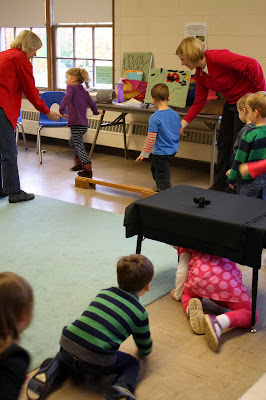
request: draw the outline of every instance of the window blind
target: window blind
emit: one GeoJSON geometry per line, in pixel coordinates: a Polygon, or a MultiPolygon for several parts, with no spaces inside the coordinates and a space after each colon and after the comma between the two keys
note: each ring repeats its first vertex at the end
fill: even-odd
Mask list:
{"type": "Polygon", "coordinates": [[[54,0],[53,3],[54,18],[53,16],[54,23],[74,23],[72,24],[81,23],[112,23],[112,0],[103,0],[99,1],[91,0],[76,0],[68,4],[66,0],[54,0]]]}
{"type": "Polygon", "coordinates": [[[8,0],[4,1],[1,1],[0,18],[0,27],[20,27],[41,26],[45,26],[45,0],[25,0],[21,1],[15,0],[8,0]]]}

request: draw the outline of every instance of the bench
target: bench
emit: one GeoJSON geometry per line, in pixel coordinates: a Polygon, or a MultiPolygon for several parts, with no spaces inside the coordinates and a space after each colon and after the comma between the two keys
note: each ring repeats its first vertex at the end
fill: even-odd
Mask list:
{"type": "Polygon", "coordinates": [[[153,189],[141,186],[126,184],[122,184],[104,180],[99,178],[89,178],[77,176],[75,179],[75,187],[81,188],[85,189],[94,188],[96,184],[122,190],[140,193],[141,197],[142,198],[143,198],[147,197],[156,193],[153,189]]]}

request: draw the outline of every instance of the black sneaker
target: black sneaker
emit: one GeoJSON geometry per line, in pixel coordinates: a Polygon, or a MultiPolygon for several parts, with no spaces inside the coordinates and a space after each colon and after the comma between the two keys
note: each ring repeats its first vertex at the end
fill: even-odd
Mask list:
{"type": "Polygon", "coordinates": [[[45,399],[47,395],[51,392],[55,390],[67,379],[69,375],[63,365],[55,358],[49,358],[43,362],[36,374],[29,380],[26,391],[29,400],[40,400],[45,399]]]}
{"type": "Polygon", "coordinates": [[[114,386],[110,386],[105,389],[105,395],[106,393],[108,397],[106,398],[115,399],[122,399],[133,400],[137,400],[133,393],[126,388],[123,387],[118,385],[112,385],[114,386]]]}
{"type": "Polygon", "coordinates": [[[78,175],[82,177],[92,178],[93,174],[92,176],[92,171],[83,170],[79,172],[78,171],[78,175]]]}
{"type": "Polygon", "coordinates": [[[7,197],[8,195],[9,194],[3,193],[0,189],[0,198],[7,197]]]}
{"type": "Polygon", "coordinates": [[[31,193],[27,193],[21,190],[19,193],[11,193],[9,196],[9,203],[15,203],[25,201],[31,200],[35,198],[35,195],[31,193]]]}

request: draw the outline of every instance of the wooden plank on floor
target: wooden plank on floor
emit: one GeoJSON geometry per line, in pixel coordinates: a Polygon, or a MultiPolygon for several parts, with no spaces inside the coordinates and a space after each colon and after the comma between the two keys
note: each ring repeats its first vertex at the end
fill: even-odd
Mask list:
{"type": "Polygon", "coordinates": [[[100,178],[91,178],[81,177],[77,176],[75,179],[75,186],[81,188],[88,189],[91,187],[95,187],[96,184],[114,188],[122,190],[131,191],[131,192],[140,193],[142,198],[155,194],[156,192],[153,191],[153,189],[141,186],[136,185],[126,184],[116,183],[112,181],[104,180],[100,178]]]}

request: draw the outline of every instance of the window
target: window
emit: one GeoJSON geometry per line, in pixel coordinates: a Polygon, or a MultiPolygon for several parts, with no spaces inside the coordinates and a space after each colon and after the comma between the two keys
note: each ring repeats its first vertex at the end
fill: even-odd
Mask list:
{"type": "Polygon", "coordinates": [[[71,25],[59,25],[54,27],[56,56],[55,62],[56,78],[56,89],[66,89],[65,76],[67,70],[73,67],[83,68],[87,70],[90,78],[90,87],[110,89],[113,85],[112,73],[113,65],[113,30],[112,26],[104,25],[71,25]]]}
{"type": "Polygon", "coordinates": [[[26,29],[32,31],[38,35],[42,41],[43,45],[42,48],[37,51],[37,55],[31,60],[33,67],[33,72],[35,79],[36,86],[40,88],[48,88],[48,78],[47,55],[47,50],[46,27],[18,27],[6,28],[2,27],[0,30],[0,51],[3,51],[9,49],[11,43],[14,39],[21,31],[26,29]]]}

